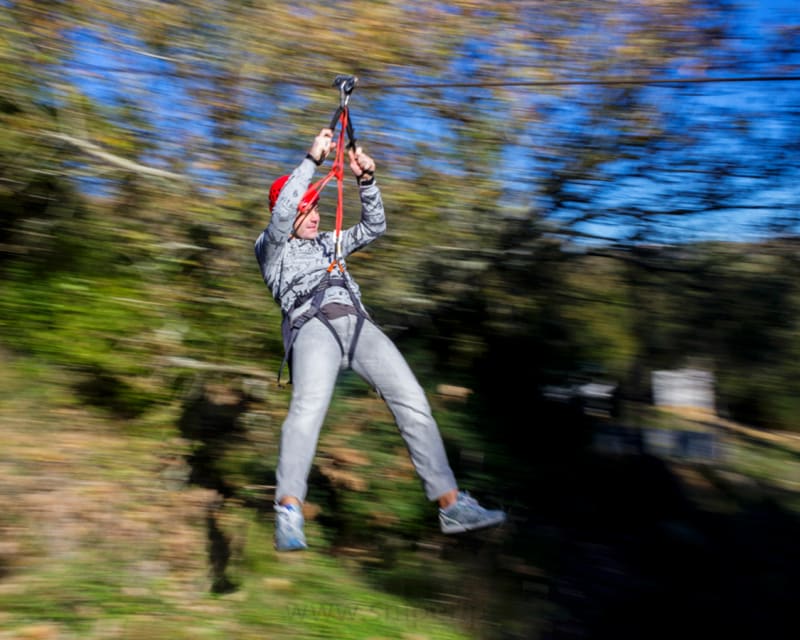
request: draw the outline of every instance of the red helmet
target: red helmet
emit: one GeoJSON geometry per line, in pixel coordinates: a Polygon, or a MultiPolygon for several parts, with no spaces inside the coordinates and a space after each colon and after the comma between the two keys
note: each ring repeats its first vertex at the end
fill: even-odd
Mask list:
{"type": "Polygon", "coordinates": [[[288,179],[290,175],[285,175],[276,179],[272,184],[269,191],[269,209],[271,213],[273,209],[281,191],[288,179]]]}
{"type": "MultiPolygon", "coordinates": [[[[303,196],[298,206],[298,213],[305,213],[311,210],[319,202],[320,196],[320,192],[314,188],[310,188],[303,196]]],[[[285,175],[276,179],[272,184],[269,191],[269,210],[272,211],[279,196],[290,175],[285,175]]]]}
{"type": "Polygon", "coordinates": [[[320,199],[320,192],[312,187],[303,196],[298,206],[298,213],[305,214],[316,206],[320,199]]]}

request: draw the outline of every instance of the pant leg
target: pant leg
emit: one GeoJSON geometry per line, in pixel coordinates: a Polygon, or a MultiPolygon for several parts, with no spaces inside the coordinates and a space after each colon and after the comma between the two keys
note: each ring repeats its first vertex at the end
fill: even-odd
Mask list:
{"type": "Polygon", "coordinates": [[[314,318],[307,322],[301,329],[294,343],[291,362],[292,394],[288,413],[282,425],[280,449],[276,477],[276,502],[287,496],[293,496],[304,502],[307,492],[307,481],[315,453],[321,427],[324,421],[342,362],[341,348],[331,332],[323,323],[314,318]]]}
{"type": "MultiPolygon", "coordinates": [[[[394,417],[397,425],[409,451],[412,462],[422,481],[428,499],[433,500],[458,487],[448,460],[440,433],[424,391],[403,356],[392,341],[373,323],[365,321],[358,340],[351,367],[380,393],[394,417]]],[[[348,340],[345,349],[349,348],[348,340]]]]}

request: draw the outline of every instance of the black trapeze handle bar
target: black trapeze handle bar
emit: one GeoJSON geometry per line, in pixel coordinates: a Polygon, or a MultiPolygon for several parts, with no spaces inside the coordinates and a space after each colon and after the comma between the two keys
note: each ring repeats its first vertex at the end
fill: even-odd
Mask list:
{"type": "Polygon", "coordinates": [[[348,138],[348,148],[355,148],[356,144],[356,139],[354,133],[351,116],[348,107],[339,107],[334,113],[330,123],[329,128],[335,131],[336,127],[338,124],[343,111],[347,108],[348,114],[346,131],[348,138]]]}

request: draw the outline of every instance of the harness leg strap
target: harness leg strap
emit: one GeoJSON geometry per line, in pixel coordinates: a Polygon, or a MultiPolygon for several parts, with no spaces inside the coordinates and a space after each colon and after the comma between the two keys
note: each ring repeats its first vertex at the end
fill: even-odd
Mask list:
{"type": "MultiPolygon", "coordinates": [[[[289,329],[287,333],[283,359],[278,374],[278,383],[279,385],[283,370],[288,362],[290,361],[293,345],[302,327],[310,320],[315,317],[321,321],[330,331],[334,337],[343,356],[345,351],[342,341],[332,325],[319,308],[315,308],[311,314],[307,312],[294,321],[296,322],[289,329]]],[[[352,351],[354,350],[355,342],[363,320],[359,315],[359,321],[354,338],[352,351]]],[[[291,364],[290,369],[291,374],[291,364]]]]}
{"type": "Polygon", "coordinates": [[[357,320],[353,338],[352,338],[348,355],[348,362],[352,367],[352,364],[357,345],[358,340],[365,320],[365,317],[361,314],[357,314],[357,320]]]}
{"type": "Polygon", "coordinates": [[[341,352],[343,356],[345,352],[343,344],[338,334],[333,326],[326,316],[322,313],[318,313],[316,317],[330,330],[337,342],[341,352]]]}

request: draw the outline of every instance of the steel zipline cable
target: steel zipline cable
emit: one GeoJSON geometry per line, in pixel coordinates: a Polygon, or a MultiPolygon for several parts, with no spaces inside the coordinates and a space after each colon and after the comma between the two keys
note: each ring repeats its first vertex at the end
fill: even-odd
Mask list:
{"type": "MultiPolygon", "coordinates": [[[[596,78],[539,80],[498,80],[435,82],[409,81],[399,82],[370,82],[360,77],[359,91],[398,89],[498,88],[521,87],[548,87],[593,85],[597,86],[710,84],[733,83],[776,82],[793,82],[800,81],[800,74],[776,74],[763,74],[719,76],[653,77],[634,77],[601,76],[596,78]]],[[[128,67],[93,65],[80,65],[65,65],[64,69],[100,73],[119,73],[139,75],[173,76],[177,78],[214,79],[218,74],[186,71],[178,73],[128,67]]],[[[273,76],[269,79],[277,84],[304,86],[310,85],[324,87],[329,86],[305,78],[273,76]]],[[[238,77],[242,81],[264,82],[265,78],[251,75],[238,77]]]]}
{"type": "Polygon", "coordinates": [[[602,77],[594,79],[572,80],[493,81],[425,83],[387,83],[363,84],[360,90],[407,89],[455,88],[494,88],[534,86],[613,85],[672,85],[705,83],[770,82],[785,82],[800,81],[800,75],[757,75],[753,76],[738,76],[716,77],[711,76],[664,78],[636,78],[602,77]]]}

